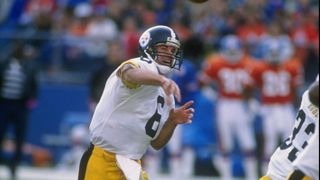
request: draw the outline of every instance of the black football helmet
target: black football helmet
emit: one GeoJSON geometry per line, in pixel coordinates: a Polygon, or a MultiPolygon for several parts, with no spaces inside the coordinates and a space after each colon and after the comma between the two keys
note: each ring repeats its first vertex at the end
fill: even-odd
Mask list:
{"type": "Polygon", "coordinates": [[[139,43],[139,52],[142,59],[147,58],[148,60],[152,60],[155,61],[158,68],[161,66],[166,66],[170,68],[171,69],[180,69],[182,62],[182,55],[181,44],[179,39],[176,33],[169,27],[161,25],[160,25],[149,28],[140,36],[139,43]],[[173,46],[177,48],[176,52],[172,54],[166,53],[158,53],[156,50],[155,46],[160,45],[162,45],[161,44],[173,46]],[[159,56],[163,56],[174,57],[172,61],[167,63],[168,64],[159,64],[158,60],[157,60],[159,56]]]}

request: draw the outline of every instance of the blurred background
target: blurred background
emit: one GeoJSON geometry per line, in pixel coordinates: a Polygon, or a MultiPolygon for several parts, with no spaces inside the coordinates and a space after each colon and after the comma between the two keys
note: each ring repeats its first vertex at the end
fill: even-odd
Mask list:
{"type": "MultiPolygon", "coordinates": [[[[319,72],[319,0],[210,0],[203,4],[194,4],[187,0],[137,0],[133,1],[125,0],[0,0],[0,44],[1,84],[9,77],[27,77],[23,85],[13,87],[29,87],[22,99],[13,101],[23,104],[24,108],[8,109],[13,105],[5,99],[15,97],[11,85],[6,96],[2,87],[1,102],[1,117],[6,112],[12,111],[22,115],[26,122],[13,124],[25,127],[21,129],[20,139],[24,139],[18,169],[11,168],[9,160],[17,149],[15,126],[5,124],[1,120],[2,131],[3,137],[0,166],[0,179],[7,179],[14,170],[18,179],[77,179],[78,162],[89,141],[87,127],[96,104],[100,97],[106,79],[116,66],[125,60],[138,56],[138,38],[147,27],[161,24],[170,26],[178,33],[182,42],[188,42],[184,47],[184,53],[194,65],[193,73],[184,80],[180,80],[184,71],[173,76],[182,85],[190,83],[186,91],[196,87],[197,82],[187,82],[202,71],[210,57],[221,53],[221,40],[228,35],[235,35],[241,42],[242,52],[258,62],[266,60],[263,43],[271,36],[278,41],[287,44],[280,48],[286,59],[294,59],[299,62],[296,70],[301,73],[301,81],[296,87],[298,98],[316,77],[319,72]],[[15,60],[22,60],[25,74],[16,76],[15,60]],[[12,72],[5,68],[9,62],[12,72]]],[[[198,118],[203,120],[194,123],[195,129],[183,128],[177,133],[169,146],[160,152],[151,151],[147,153],[144,163],[152,179],[175,179],[183,174],[186,179],[219,178],[222,172],[213,161],[215,155],[219,153],[219,138],[216,125],[216,101],[219,97],[215,86],[200,87],[204,97],[194,100],[201,102],[198,118]],[[169,163],[178,159],[184,159],[185,166],[169,163]]],[[[259,176],[263,174],[263,118],[258,112],[253,118],[252,128],[256,142],[255,155],[257,162],[256,171],[259,176]]],[[[233,177],[245,178],[245,171],[239,142],[235,142],[231,155],[233,177]]],[[[300,104],[292,100],[296,110],[300,104]]]]}

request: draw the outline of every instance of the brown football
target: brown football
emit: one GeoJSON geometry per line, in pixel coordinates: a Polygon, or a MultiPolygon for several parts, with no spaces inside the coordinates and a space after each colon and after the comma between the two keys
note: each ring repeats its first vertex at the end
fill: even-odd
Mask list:
{"type": "Polygon", "coordinates": [[[207,0],[188,0],[194,3],[203,3],[209,1],[207,0]]]}

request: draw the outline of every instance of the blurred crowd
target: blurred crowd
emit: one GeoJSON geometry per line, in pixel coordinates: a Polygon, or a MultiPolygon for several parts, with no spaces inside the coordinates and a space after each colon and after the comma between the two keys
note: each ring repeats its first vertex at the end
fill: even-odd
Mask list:
{"type": "MultiPolygon", "coordinates": [[[[205,170],[217,148],[215,145],[221,145],[221,135],[214,135],[217,128],[230,128],[226,126],[215,128],[215,123],[220,121],[222,112],[233,112],[234,102],[230,106],[228,91],[222,88],[223,84],[217,75],[213,75],[219,69],[210,69],[210,64],[216,62],[218,68],[220,61],[234,60],[238,58],[239,53],[251,59],[244,68],[255,82],[251,86],[262,86],[259,78],[266,67],[263,63],[269,63],[276,58],[284,69],[290,69],[289,75],[296,82],[288,82],[297,93],[297,97],[313,81],[319,72],[319,0],[210,0],[204,4],[194,4],[186,0],[138,0],[134,1],[124,0],[18,0],[14,1],[2,0],[0,4],[0,61],[7,59],[11,55],[17,40],[23,40],[25,47],[24,53],[29,54],[28,58],[33,60],[40,72],[41,80],[59,82],[61,74],[69,73],[71,76],[64,76],[64,81],[80,83],[90,87],[90,111],[94,110],[96,104],[99,100],[107,77],[122,61],[138,56],[138,41],[142,32],[150,26],[161,24],[170,26],[177,32],[185,46],[183,47],[186,60],[181,72],[173,76],[181,88],[185,100],[196,98],[199,111],[195,118],[195,128],[182,127],[182,147],[172,147],[163,151],[164,157],[169,156],[174,160],[181,159],[185,162],[190,162],[191,156],[195,156],[195,167],[186,167],[202,175],[215,172],[215,167],[205,170]],[[207,88],[197,82],[197,75],[202,73],[212,76],[212,80],[218,81],[212,87],[207,88]],[[230,34],[235,40],[233,45],[224,41],[230,34]],[[228,100],[226,110],[222,109],[221,100],[228,100]],[[233,47],[235,51],[230,54],[224,54],[229,49],[233,47]],[[217,111],[209,111],[217,106],[217,111]],[[186,153],[181,155],[182,148],[186,153]]],[[[272,137],[266,148],[262,143],[271,132],[267,124],[261,123],[254,128],[252,140],[238,140],[238,145],[220,149],[218,154],[222,154],[222,163],[230,154],[231,148],[243,149],[244,157],[257,157],[261,162],[268,161],[268,157],[276,148],[277,137],[272,137]]],[[[259,119],[267,119],[270,114],[284,114],[284,111],[273,113],[272,107],[267,106],[261,114],[255,112],[252,122],[259,122],[259,119]]],[[[289,134],[292,127],[285,123],[286,128],[280,125],[276,132],[280,134],[282,140],[289,134]]],[[[291,104],[293,108],[297,100],[291,97],[284,103],[290,106],[288,111],[292,114],[291,104]]],[[[263,92],[258,95],[258,103],[270,105],[270,101],[263,99],[263,92]]],[[[225,82],[231,88],[233,82],[228,75],[225,82]]],[[[179,163],[173,164],[173,171],[181,169],[179,163]]],[[[249,109],[253,111],[258,105],[253,103],[249,109]]],[[[245,97],[240,97],[241,103],[247,103],[245,97]]],[[[249,162],[249,169],[257,165],[249,162]]],[[[269,92],[276,92],[271,85],[269,92]]],[[[151,162],[153,151],[150,157],[145,158],[151,162]]],[[[167,163],[166,158],[162,158],[163,163],[167,163]]],[[[262,163],[259,171],[264,171],[262,163]]],[[[223,175],[223,170],[216,166],[223,175]]],[[[236,78],[235,82],[244,80],[236,78]]],[[[289,115],[289,120],[295,119],[289,115]]],[[[275,77],[278,82],[282,80],[275,77]]],[[[275,79],[271,76],[270,81],[275,79]]],[[[285,91],[281,89],[279,93],[285,91]]]]}
{"type": "Polygon", "coordinates": [[[4,57],[9,54],[12,47],[12,43],[15,38],[25,39],[37,51],[36,60],[43,70],[50,71],[54,70],[81,71],[88,72],[88,68],[93,68],[103,62],[108,51],[108,43],[116,41],[122,44],[121,53],[124,59],[130,58],[137,55],[137,43],[139,36],[144,29],[153,25],[160,24],[168,25],[177,31],[183,41],[196,34],[204,41],[207,54],[217,50],[221,38],[228,34],[236,34],[244,44],[248,53],[257,58],[261,58],[261,52],[259,45],[267,34],[273,34],[282,39],[287,39],[294,50],[294,56],[302,60],[306,73],[306,82],[311,82],[315,72],[313,64],[317,59],[319,52],[319,32],[318,27],[319,21],[318,0],[296,0],[292,1],[286,0],[232,0],[228,1],[212,0],[203,5],[194,4],[184,0],[164,0],[160,1],[142,0],[135,1],[121,0],[25,0],[7,1],[1,1],[0,28],[0,46],[4,53],[0,56],[4,57]]]}

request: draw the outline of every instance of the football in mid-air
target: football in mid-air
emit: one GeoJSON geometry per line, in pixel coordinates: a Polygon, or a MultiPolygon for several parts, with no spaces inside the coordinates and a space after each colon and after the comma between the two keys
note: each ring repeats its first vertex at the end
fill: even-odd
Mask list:
{"type": "Polygon", "coordinates": [[[203,3],[209,1],[207,0],[189,0],[190,2],[197,3],[203,3]]]}

